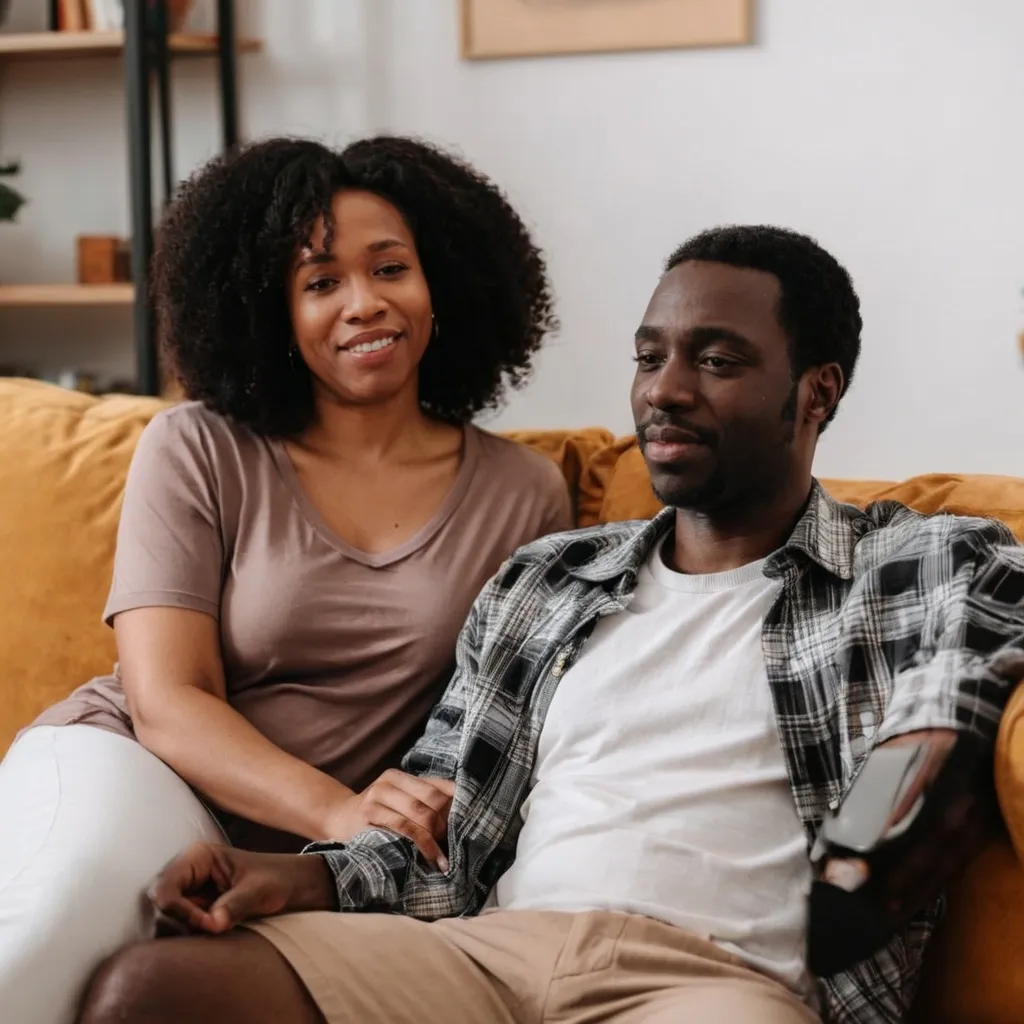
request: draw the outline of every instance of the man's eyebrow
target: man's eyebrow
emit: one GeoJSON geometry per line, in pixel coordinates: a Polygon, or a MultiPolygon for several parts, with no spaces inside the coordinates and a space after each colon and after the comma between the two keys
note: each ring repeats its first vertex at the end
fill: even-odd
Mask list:
{"type": "Polygon", "coordinates": [[[637,328],[635,335],[635,341],[639,342],[644,341],[650,341],[655,342],[663,339],[664,333],[661,328],[649,325],[642,325],[637,328]]]}
{"type": "Polygon", "coordinates": [[[691,344],[700,345],[705,345],[720,341],[730,342],[748,350],[753,350],[756,346],[748,337],[732,329],[721,326],[701,326],[691,329],[688,333],[691,344]]]}

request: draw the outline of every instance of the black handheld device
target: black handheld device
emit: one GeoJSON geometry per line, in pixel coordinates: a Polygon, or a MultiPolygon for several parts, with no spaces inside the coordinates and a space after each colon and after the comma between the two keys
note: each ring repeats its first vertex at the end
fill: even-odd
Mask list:
{"type": "Polygon", "coordinates": [[[893,816],[927,764],[927,745],[883,746],[871,752],[838,810],[824,821],[811,856],[814,869],[808,920],[808,967],[817,977],[827,977],[850,967],[882,948],[893,934],[944,890],[950,879],[976,849],[994,810],[990,750],[972,737],[959,735],[933,778],[898,822],[893,816]]]}

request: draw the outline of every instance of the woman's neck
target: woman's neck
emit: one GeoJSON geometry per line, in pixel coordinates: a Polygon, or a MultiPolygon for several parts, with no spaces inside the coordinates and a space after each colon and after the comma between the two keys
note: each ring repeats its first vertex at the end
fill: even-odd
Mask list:
{"type": "Polygon", "coordinates": [[[331,397],[316,396],[314,423],[296,439],[297,445],[330,461],[373,463],[403,463],[415,459],[435,443],[439,433],[448,433],[450,429],[432,420],[422,411],[416,393],[398,395],[388,402],[370,405],[344,405],[331,397]]]}

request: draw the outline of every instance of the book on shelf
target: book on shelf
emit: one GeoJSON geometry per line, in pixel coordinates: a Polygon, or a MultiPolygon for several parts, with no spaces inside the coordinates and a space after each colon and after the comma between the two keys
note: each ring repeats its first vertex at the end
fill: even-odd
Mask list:
{"type": "Polygon", "coordinates": [[[123,0],[51,0],[50,13],[51,27],[61,31],[73,32],[90,31],[114,31],[124,29],[124,15],[123,0]]]}
{"type": "Polygon", "coordinates": [[[88,15],[93,22],[92,26],[94,30],[101,31],[122,30],[124,26],[124,13],[123,0],[85,0],[88,15]]]}
{"type": "Polygon", "coordinates": [[[74,32],[86,31],[84,0],[59,0],[58,15],[58,26],[61,31],[74,32]]]}

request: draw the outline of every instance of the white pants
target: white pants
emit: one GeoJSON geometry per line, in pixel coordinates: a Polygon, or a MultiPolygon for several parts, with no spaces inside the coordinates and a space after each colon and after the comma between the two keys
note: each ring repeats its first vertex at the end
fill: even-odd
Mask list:
{"type": "Polygon", "coordinates": [[[0,1020],[5,1024],[68,1024],[73,1020],[84,985],[100,962],[125,944],[141,937],[144,919],[142,895],[149,882],[172,857],[194,841],[225,841],[219,827],[187,785],[166,765],[134,741],[92,726],[33,728],[15,743],[0,766],[0,1020]]]}

